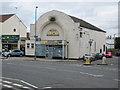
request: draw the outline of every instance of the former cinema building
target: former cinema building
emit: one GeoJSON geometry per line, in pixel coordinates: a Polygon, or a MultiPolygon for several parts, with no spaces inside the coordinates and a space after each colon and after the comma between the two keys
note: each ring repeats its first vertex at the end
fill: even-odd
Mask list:
{"type": "Polygon", "coordinates": [[[35,48],[35,29],[35,25],[33,24],[30,25],[30,40],[27,40],[26,43],[26,55],[35,55],[35,52],[38,57],[53,58],[68,58],[77,59],[81,58],[84,54],[89,54],[94,53],[105,52],[105,42],[106,32],[81,19],[77,18],[73,16],[68,15],[62,12],[55,10],[51,11],[50,11],[44,14],[37,20],[36,24],[36,29],[37,37],[36,42],[37,40],[36,47],[36,51],[35,48]]]}

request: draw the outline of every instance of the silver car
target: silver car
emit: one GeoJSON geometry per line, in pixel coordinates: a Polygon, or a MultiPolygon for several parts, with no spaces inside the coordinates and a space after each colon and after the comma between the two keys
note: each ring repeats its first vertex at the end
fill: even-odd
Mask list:
{"type": "Polygon", "coordinates": [[[23,56],[24,54],[21,50],[17,49],[13,49],[13,50],[8,51],[10,52],[4,52],[3,55],[4,56],[8,57],[13,56],[23,56]]]}

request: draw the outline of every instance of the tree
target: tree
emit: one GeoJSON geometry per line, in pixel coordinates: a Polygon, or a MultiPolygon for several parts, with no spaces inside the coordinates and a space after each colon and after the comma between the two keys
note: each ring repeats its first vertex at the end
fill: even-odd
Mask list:
{"type": "Polygon", "coordinates": [[[115,40],[115,49],[120,49],[120,37],[116,37],[115,40]]]}

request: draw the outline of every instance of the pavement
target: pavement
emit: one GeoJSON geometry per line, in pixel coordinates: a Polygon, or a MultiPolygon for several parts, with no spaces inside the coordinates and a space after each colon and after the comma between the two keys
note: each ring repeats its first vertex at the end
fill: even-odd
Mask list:
{"type": "Polygon", "coordinates": [[[66,60],[60,59],[56,59],[44,58],[36,58],[36,60],[33,58],[35,57],[28,57],[22,56],[24,57],[7,57],[9,58],[4,57],[0,57],[0,59],[15,60],[24,60],[35,61],[55,61],[68,62],[66,61],[72,62],[79,61],[81,60],[72,60],[64,59],[66,60]]]}

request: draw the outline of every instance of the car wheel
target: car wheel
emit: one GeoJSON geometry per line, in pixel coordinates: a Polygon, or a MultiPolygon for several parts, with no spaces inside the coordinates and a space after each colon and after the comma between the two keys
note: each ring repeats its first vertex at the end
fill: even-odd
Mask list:
{"type": "Polygon", "coordinates": [[[20,54],[20,58],[21,57],[24,55],[20,54]]]}
{"type": "Polygon", "coordinates": [[[10,53],[9,55],[6,56],[11,57],[10,53]]]}

